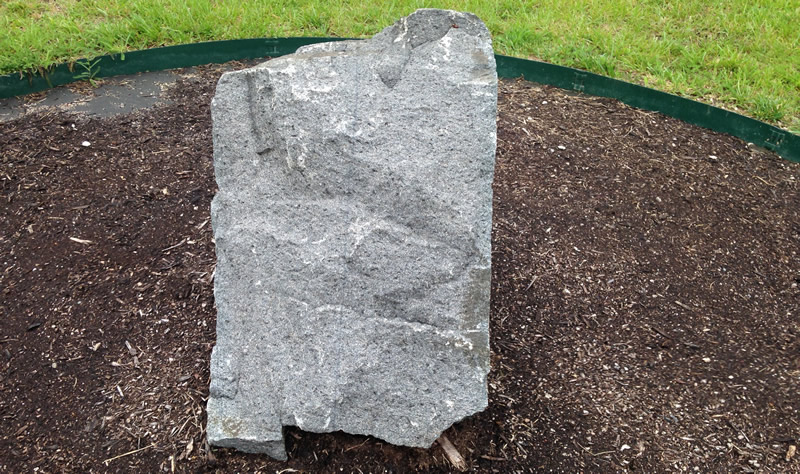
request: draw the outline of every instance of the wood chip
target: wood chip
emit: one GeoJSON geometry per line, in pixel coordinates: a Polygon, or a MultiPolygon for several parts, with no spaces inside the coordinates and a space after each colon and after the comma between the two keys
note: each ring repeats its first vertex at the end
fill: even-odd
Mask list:
{"type": "Polygon", "coordinates": [[[137,352],[135,348],[126,340],[124,343],[128,350],[130,354],[130,355],[135,357],[137,354],[137,352]]]}
{"type": "Polygon", "coordinates": [[[194,447],[194,440],[190,439],[184,451],[177,457],[177,461],[181,461],[188,458],[192,452],[194,447]]]}
{"type": "Polygon", "coordinates": [[[446,436],[445,434],[442,434],[437,441],[444,451],[447,458],[450,462],[457,470],[462,471],[466,470],[467,465],[465,461],[456,448],[452,444],[446,436]]]}
{"type": "Polygon", "coordinates": [[[797,449],[796,445],[790,445],[788,449],[786,454],[785,459],[788,462],[792,460],[796,453],[796,449],[797,449]]]}
{"type": "Polygon", "coordinates": [[[69,237],[69,239],[75,242],[82,244],[91,244],[94,242],[92,241],[78,238],[74,237],[69,237]]]}

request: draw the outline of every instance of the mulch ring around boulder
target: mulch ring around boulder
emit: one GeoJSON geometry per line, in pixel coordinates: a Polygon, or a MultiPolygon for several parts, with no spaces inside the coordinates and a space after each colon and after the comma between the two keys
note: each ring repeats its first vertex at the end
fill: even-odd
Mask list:
{"type": "MultiPolygon", "coordinates": [[[[794,449],[800,436],[800,257],[800,167],[734,138],[607,100],[517,80],[500,82],[494,209],[490,407],[445,432],[474,472],[580,471],[685,471],[800,472],[794,449]]],[[[0,471],[163,472],[272,472],[291,469],[301,472],[448,472],[454,470],[439,445],[427,450],[395,447],[369,437],[288,430],[288,463],[222,449],[209,449],[204,434],[209,358],[215,337],[213,282],[215,258],[208,208],[215,191],[209,106],[219,74],[232,65],[185,69],[156,106],[104,119],[58,109],[42,109],[0,124],[0,309],[0,471]]]]}

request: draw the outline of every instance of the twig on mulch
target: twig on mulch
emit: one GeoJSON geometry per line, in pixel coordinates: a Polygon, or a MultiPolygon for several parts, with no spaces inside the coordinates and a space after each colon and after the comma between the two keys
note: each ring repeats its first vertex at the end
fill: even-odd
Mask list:
{"type": "Polygon", "coordinates": [[[155,442],[153,444],[134,450],[127,452],[111,458],[104,460],[103,463],[107,466],[108,466],[110,462],[120,458],[140,452],[155,446],[155,442]]]}
{"type": "Polygon", "coordinates": [[[493,456],[485,455],[481,455],[480,458],[492,461],[506,461],[509,459],[493,456]]]}
{"type": "Polygon", "coordinates": [[[651,330],[652,330],[666,339],[673,339],[672,337],[666,334],[657,328],[652,326],[649,326],[651,330]]]}
{"type": "Polygon", "coordinates": [[[347,452],[360,447],[367,443],[370,440],[364,440],[362,443],[351,446],[345,449],[344,452],[347,452]]]}
{"type": "Polygon", "coordinates": [[[163,249],[162,248],[162,252],[166,252],[170,250],[178,247],[185,243],[187,239],[185,238],[179,242],[178,243],[163,249]]]}
{"type": "Polygon", "coordinates": [[[573,442],[586,453],[592,456],[597,457],[612,454],[616,452],[616,450],[603,451],[598,453],[593,453],[590,448],[586,447],[582,445],[579,442],[575,441],[573,442]]]}

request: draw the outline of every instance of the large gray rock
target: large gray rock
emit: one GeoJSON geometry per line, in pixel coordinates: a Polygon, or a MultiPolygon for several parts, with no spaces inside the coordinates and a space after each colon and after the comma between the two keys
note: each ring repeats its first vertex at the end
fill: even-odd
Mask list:
{"type": "Polygon", "coordinates": [[[375,436],[394,444],[428,448],[448,426],[486,407],[489,364],[488,320],[489,316],[492,182],[495,153],[497,78],[489,31],[475,15],[441,10],[419,10],[368,40],[317,44],[246,70],[224,74],[212,103],[215,172],[219,190],[211,206],[217,249],[215,295],[218,312],[217,342],[212,355],[207,434],[211,444],[286,458],[282,428],[290,424],[312,432],[342,431],[375,436]]]}

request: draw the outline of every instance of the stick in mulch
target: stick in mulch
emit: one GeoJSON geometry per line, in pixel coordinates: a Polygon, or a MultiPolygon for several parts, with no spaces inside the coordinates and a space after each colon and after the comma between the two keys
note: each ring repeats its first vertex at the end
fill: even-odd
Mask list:
{"type": "Polygon", "coordinates": [[[152,447],[155,446],[155,443],[151,444],[142,448],[136,449],[119,455],[105,460],[102,462],[107,466],[108,466],[110,462],[123,457],[137,453],[152,447]]]}
{"type": "Polygon", "coordinates": [[[466,462],[455,447],[454,447],[445,434],[442,434],[437,441],[444,451],[447,458],[450,462],[457,470],[462,471],[466,470],[466,462]]]}

